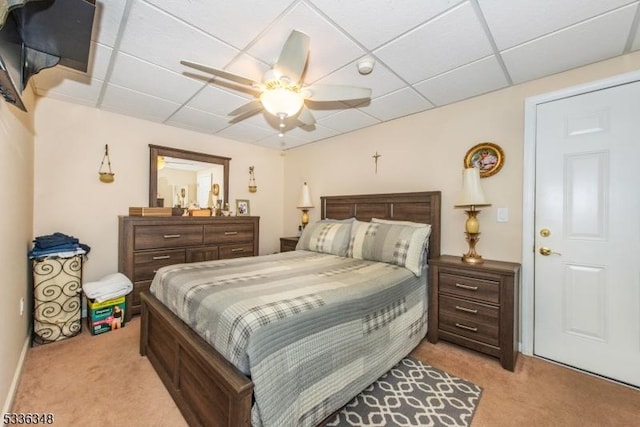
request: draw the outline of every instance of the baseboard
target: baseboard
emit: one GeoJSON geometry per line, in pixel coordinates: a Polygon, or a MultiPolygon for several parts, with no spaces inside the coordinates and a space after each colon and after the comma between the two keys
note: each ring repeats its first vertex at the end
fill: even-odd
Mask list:
{"type": "Polygon", "coordinates": [[[20,357],[17,364],[13,379],[10,386],[3,408],[2,413],[3,414],[11,412],[12,407],[14,402],[18,387],[23,369],[26,358],[27,351],[30,347],[30,341],[31,337],[28,335],[25,340],[20,357]]]}

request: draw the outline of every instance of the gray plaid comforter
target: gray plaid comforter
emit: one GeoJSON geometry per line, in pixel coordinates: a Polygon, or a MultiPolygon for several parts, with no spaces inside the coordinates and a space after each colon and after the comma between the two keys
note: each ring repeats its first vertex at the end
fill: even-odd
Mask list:
{"type": "Polygon", "coordinates": [[[305,251],[295,251],[255,257],[168,266],[158,270],[151,286],[151,292],[171,310],[240,370],[251,378],[254,384],[253,424],[268,426],[313,426],[341,407],[405,356],[419,343],[426,333],[427,305],[426,272],[419,278],[404,268],[394,265],[305,251]]]}

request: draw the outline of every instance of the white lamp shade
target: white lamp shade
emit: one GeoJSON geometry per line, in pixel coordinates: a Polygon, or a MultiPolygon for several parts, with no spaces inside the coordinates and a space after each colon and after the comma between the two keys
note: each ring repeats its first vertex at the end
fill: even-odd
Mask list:
{"type": "Polygon", "coordinates": [[[455,207],[478,206],[490,206],[486,199],[480,183],[480,172],[479,168],[467,168],[463,170],[463,182],[461,195],[455,207]]]}
{"type": "Polygon", "coordinates": [[[304,98],[302,93],[282,87],[266,90],[261,94],[260,99],[265,109],[270,113],[276,116],[284,115],[286,117],[290,117],[296,114],[302,107],[304,102],[304,98]]]}
{"type": "Polygon", "coordinates": [[[302,187],[302,188],[299,201],[297,207],[302,209],[306,209],[313,208],[313,205],[309,188],[306,182],[305,182],[302,187]]]}

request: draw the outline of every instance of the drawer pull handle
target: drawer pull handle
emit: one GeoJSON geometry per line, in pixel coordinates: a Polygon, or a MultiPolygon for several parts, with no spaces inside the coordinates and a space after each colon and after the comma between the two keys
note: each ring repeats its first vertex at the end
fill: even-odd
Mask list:
{"type": "Polygon", "coordinates": [[[478,330],[478,328],[474,327],[472,327],[457,323],[455,323],[455,326],[459,328],[475,332],[479,331],[478,330]]]}
{"type": "Polygon", "coordinates": [[[240,252],[244,251],[244,248],[232,248],[231,251],[234,252],[240,252]]]}
{"type": "Polygon", "coordinates": [[[228,235],[236,235],[239,233],[236,231],[227,231],[223,234],[228,235]]]}
{"type": "Polygon", "coordinates": [[[166,239],[170,239],[179,238],[182,236],[179,234],[167,234],[162,236],[166,239]]]}
{"type": "Polygon", "coordinates": [[[155,256],[151,259],[156,260],[160,260],[169,259],[172,257],[169,255],[166,255],[162,256],[155,256]]]}
{"type": "Polygon", "coordinates": [[[471,309],[464,307],[459,306],[455,306],[455,309],[461,311],[470,313],[475,314],[479,313],[477,309],[471,309]]]}
{"type": "Polygon", "coordinates": [[[478,286],[474,286],[466,285],[458,283],[456,283],[455,286],[460,288],[468,290],[476,291],[478,290],[478,286]]]}

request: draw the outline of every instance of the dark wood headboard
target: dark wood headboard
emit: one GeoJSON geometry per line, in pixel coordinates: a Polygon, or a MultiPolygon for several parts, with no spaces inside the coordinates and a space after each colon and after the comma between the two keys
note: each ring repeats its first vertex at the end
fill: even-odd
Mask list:
{"type": "Polygon", "coordinates": [[[436,191],[423,192],[378,194],[334,196],[321,196],[321,219],[345,219],[354,217],[361,221],[369,221],[373,218],[389,219],[416,222],[430,224],[432,228],[429,243],[429,258],[440,257],[441,219],[441,191],[436,191]]]}

